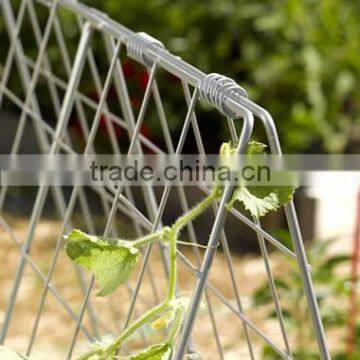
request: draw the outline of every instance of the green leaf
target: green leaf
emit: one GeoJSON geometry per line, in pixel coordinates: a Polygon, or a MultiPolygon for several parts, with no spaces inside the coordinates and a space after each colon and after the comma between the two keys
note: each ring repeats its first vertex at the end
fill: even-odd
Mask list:
{"type": "Polygon", "coordinates": [[[66,237],[67,241],[65,246],[65,250],[69,258],[75,263],[87,269],[92,271],[101,288],[97,296],[107,296],[113,292],[128,279],[137,262],[138,258],[140,254],[138,249],[132,245],[131,241],[107,239],[95,236],[89,235],[79,230],[74,230],[66,237]]]}
{"type": "Polygon", "coordinates": [[[276,360],[281,359],[281,357],[270,345],[266,345],[263,347],[262,354],[262,359],[265,360],[276,360]]]}
{"type": "MultiPolygon", "coordinates": [[[[259,155],[264,154],[267,147],[267,145],[259,142],[254,141],[250,141],[248,144],[247,153],[249,155],[259,155]]],[[[226,143],[222,143],[219,153],[220,157],[223,156],[236,155],[236,147],[232,142],[228,142],[226,143]]]]}
{"type": "Polygon", "coordinates": [[[339,254],[330,257],[327,259],[325,261],[321,266],[330,270],[332,270],[337,267],[337,266],[350,261],[350,256],[346,254],[339,254]]]}
{"type": "Polygon", "coordinates": [[[3,346],[0,346],[0,359],[3,360],[29,360],[29,358],[18,353],[3,346]]]}
{"type": "MultiPolygon", "coordinates": [[[[255,306],[264,305],[268,304],[273,301],[270,290],[269,285],[265,283],[256,289],[252,296],[253,305],[255,306]]],[[[290,290],[288,285],[286,281],[279,277],[275,277],[274,280],[276,288],[280,291],[285,291],[286,293],[290,290]]]]}
{"type": "Polygon", "coordinates": [[[250,212],[252,216],[258,218],[265,215],[269,211],[278,209],[280,205],[278,199],[274,193],[270,193],[269,195],[262,198],[258,197],[254,195],[245,187],[238,187],[234,192],[233,197],[228,205],[232,206],[235,201],[239,201],[243,203],[246,209],[250,212]]]}
{"type": "Polygon", "coordinates": [[[276,198],[278,203],[278,207],[280,207],[284,205],[293,199],[293,195],[295,190],[295,188],[290,186],[276,186],[278,187],[272,186],[249,186],[247,188],[251,194],[257,197],[262,199],[267,197],[271,195],[275,195],[276,198]]]}
{"type": "Polygon", "coordinates": [[[264,284],[255,291],[252,296],[252,302],[254,307],[267,304],[271,302],[272,301],[272,297],[269,291],[269,288],[267,284],[264,284]]]}
{"type": "MultiPolygon", "coordinates": [[[[247,210],[255,217],[258,218],[265,215],[270,211],[275,211],[293,199],[295,188],[291,186],[247,186],[243,184],[236,188],[232,198],[228,204],[228,208],[232,207],[236,201],[242,202],[247,210]]],[[[248,144],[247,154],[252,155],[257,155],[266,154],[265,151],[268,145],[253,141],[248,144]]],[[[231,143],[225,143],[220,149],[226,154],[232,154],[231,143]]]]}
{"type": "Polygon", "coordinates": [[[254,141],[250,141],[248,145],[247,152],[248,155],[259,155],[264,154],[267,147],[267,145],[259,142],[254,141]]]}
{"type": "Polygon", "coordinates": [[[232,142],[228,142],[226,143],[222,143],[219,153],[220,157],[228,156],[232,155],[236,155],[235,150],[236,152],[236,149],[232,142]]]}
{"type": "Polygon", "coordinates": [[[172,355],[172,347],[170,344],[166,343],[160,343],[158,344],[152,345],[150,346],[146,349],[134,355],[132,355],[125,360],[170,360],[172,355]]]}

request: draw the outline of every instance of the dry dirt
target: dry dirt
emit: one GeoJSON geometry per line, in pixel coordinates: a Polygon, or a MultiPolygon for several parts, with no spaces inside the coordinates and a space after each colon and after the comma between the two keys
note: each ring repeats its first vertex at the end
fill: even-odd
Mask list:
{"type": "MultiPolygon", "coordinates": [[[[224,357],[227,360],[249,359],[242,324],[238,317],[216,297],[211,290],[207,294],[211,306],[204,301],[205,309],[201,311],[197,319],[192,339],[202,358],[208,360],[219,359],[213,328],[210,318],[210,311],[215,320],[224,357]]],[[[75,329],[75,323],[50,291],[48,292],[32,353],[35,359],[48,360],[64,359],[75,329]]],[[[40,296],[44,289],[43,280],[27,263],[21,283],[8,336],[4,345],[20,352],[26,351],[33,326],[40,296]]],[[[275,321],[264,321],[264,312],[253,308],[251,301],[251,294],[265,279],[264,265],[260,257],[232,255],[236,279],[244,310],[248,318],[270,337],[282,346],[279,327],[275,321]]],[[[96,289],[92,293],[91,300],[92,310],[96,319],[99,335],[104,338],[114,336],[121,331],[130,301],[131,290],[135,287],[138,274],[134,274],[129,283],[129,288],[123,287],[117,291],[115,295],[105,299],[96,297],[96,289]]],[[[6,220],[13,230],[13,241],[5,229],[0,229],[0,239],[1,243],[0,260],[2,269],[0,273],[0,324],[4,318],[7,302],[13,284],[15,271],[20,259],[20,249],[13,242],[15,236],[20,242],[26,237],[27,227],[27,219],[14,219],[7,217],[6,220]]],[[[51,283],[73,311],[78,314],[83,298],[83,293],[74,267],[61,250],[51,283]]],[[[40,222],[37,227],[30,255],[43,273],[47,274],[54,252],[55,245],[60,233],[60,222],[47,220],[40,222]]],[[[159,248],[155,247],[150,258],[150,268],[157,290],[157,294],[152,290],[150,276],[147,270],[137,304],[135,313],[139,314],[154,304],[163,296],[166,286],[159,248]]],[[[236,309],[237,305],[224,254],[219,251],[214,262],[210,276],[210,284],[236,309]]],[[[194,284],[194,277],[184,265],[179,265],[179,291],[184,294],[190,294],[194,284]]],[[[156,341],[156,335],[146,327],[129,342],[126,350],[135,350],[144,346],[144,337],[150,342],[156,341]]],[[[286,264],[273,253],[271,257],[274,273],[286,272],[286,264]]],[[[80,332],[74,353],[80,353],[89,346],[85,336],[80,332]]],[[[255,350],[258,359],[263,342],[257,335],[250,331],[255,350]]],[[[192,248],[181,249],[191,261],[195,264],[192,248]]],[[[92,327],[88,311],[84,318],[84,325],[92,332],[92,327]]],[[[89,274],[84,273],[85,284],[89,283],[89,274]]],[[[201,255],[205,250],[200,250],[201,255]]]]}

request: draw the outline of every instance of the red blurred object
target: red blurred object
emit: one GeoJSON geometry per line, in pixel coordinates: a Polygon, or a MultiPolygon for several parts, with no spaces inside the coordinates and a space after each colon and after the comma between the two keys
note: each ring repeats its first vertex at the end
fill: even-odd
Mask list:
{"type": "Polygon", "coordinates": [[[130,99],[133,109],[137,109],[141,107],[140,106],[141,102],[140,102],[139,98],[138,98],[134,96],[133,95],[130,99]]]}
{"type": "Polygon", "coordinates": [[[138,80],[139,85],[141,89],[141,90],[145,92],[149,79],[149,76],[147,72],[146,71],[142,71],[139,75],[138,80]]]}
{"type": "MultiPolygon", "coordinates": [[[[150,140],[151,140],[151,142],[155,143],[154,139],[152,137],[150,129],[145,125],[143,124],[141,127],[140,132],[143,136],[150,140]]],[[[154,151],[150,149],[145,146],[144,145],[143,150],[146,154],[154,154],[154,151]]]]}
{"type": "Polygon", "coordinates": [[[151,139],[151,133],[149,129],[146,125],[142,125],[140,131],[141,134],[148,139],[151,139]]]}
{"type": "MultiPolygon", "coordinates": [[[[107,98],[107,100],[112,100],[116,99],[116,91],[114,87],[114,86],[111,85],[108,91],[107,98]]],[[[94,101],[98,103],[100,99],[99,98],[98,94],[94,89],[89,95],[90,98],[94,101]]]]}
{"type": "MultiPolygon", "coordinates": [[[[99,126],[99,130],[102,135],[106,137],[107,135],[108,137],[108,132],[106,123],[108,120],[110,125],[111,125],[111,121],[107,119],[103,114],[100,119],[99,126]]],[[[122,131],[120,127],[116,125],[113,124],[114,131],[117,138],[119,139],[121,135],[122,131]]]]}
{"type": "Polygon", "coordinates": [[[82,137],[83,136],[83,132],[81,124],[78,118],[72,118],[70,122],[70,126],[78,135],[82,137]]]}
{"type": "Polygon", "coordinates": [[[123,64],[122,66],[123,72],[125,77],[134,77],[135,73],[135,70],[133,62],[129,59],[126,59],[123,64]]]}
{"type": "Polygon", "coordinates": [[[356,228],[353,241],[353,247],[351,259],[351,288],[349,310],[347,337],[346,352],[348,355],[353,354],[355,350],[356,340],[356,321],[358,313],[357,302],[357,283],[359,279],[359,273],[360,251],[360,189],[358,190],[357,201],[356,228]]]}
{"type": "Polygon", "coordinates": [[[107,99],[109,100],[113,100],[117,98],[116,95],[116,91],[114,87],[114,86],[111,85],[108,92],[107,99]]]}

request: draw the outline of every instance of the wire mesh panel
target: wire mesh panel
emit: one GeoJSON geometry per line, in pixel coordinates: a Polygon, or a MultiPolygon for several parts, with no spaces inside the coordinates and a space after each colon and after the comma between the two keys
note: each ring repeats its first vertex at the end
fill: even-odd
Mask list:
{"type": "MultiPolygon", "coordinates": [[[[7,153],[79,154],[111,153],[118,154],[181,154],[188,149],[200,154],[206,154],[213,141],[206,136],[209,123],[196,116],[198,107],[210,106],[216,113],[216,122],[228,124],[222,140],[237,143],[240,152],[244,153],[256,122],[265,128],[271,152],[281,153],[275,125],[268,112],[247,98],[246,91],[226,77],[216,74],[207,75],[168,52],[162,43],[144,33],[134,33],[96,10],[74,1],[23,0],[18,3],[1,0],[2,36],[0,102],[2,110],[17,114],[7,131],[11,134],[7,153]],[[149,134],[149,127],[162,135],[154,140],[149,134]],[[180,124],[180,132],[172,129],[174,121],[180,124]],[[167,98],[169,87],[173,96],[167,98]]],[[[211,191],[206,186],[197,189],[174,186],[136,188],[122,185],[101,187],[55,187],[45,185],[17,192],[30,203],[24,205],[21,218],[13,216],[16,212],[12,206],[16,192],[12,187],[2,186],[0,193],[2,249],[14,247],[18,250],[16,259],[9,260],[6,272],[11,273],[2,298],[0,342],[28,355],[52,354],[51,358],[70,359],[89,347],[89,343],[119,334],[135,317],[162,300],[168,274],[167,246],[163,244],[144,247],[142,262],[136,274],[129,280],[124,289],[105,299],[96,298],[94,279],[69,262],[63,254],[63,235],[75,227],[106,237],[139,237],[146,233],[153,232],[174,220],[169,214],[185,213],[199,199],[211,191]]],[[[204,237],[208,239],[205,251],[195,247],[190,251],[182,248],[177,255],[180,261],[178,291],[190,294],[191,300],[173,358],[180,359],[187,354],[197,354],[203,359],[259,358],[261,343],[270,346],[280,358],[292,359],[292,341],[288,334],[274,278],[269,252],[270,246],[296,261],[301,277],[320,357],[330,359],[326,343],[294,206],[291,201],[284,209],[292,239],[294,252],[262,228],[260,222],[235,209],[231,209],[231,217],[256,233],[277,322],[276,331],[267,331],[248,310],[245,282],[251,282],[251,272],[247,273],[238,266],[228,244],[225,204],[229,199],[233,188],[226,187],[220,202],[204,215],[210,225],[207,229],[199,220],[189,224],[183,236],[194,244],[204,237]],[[235,356],[227,351],[229,337],[237,344],[235,356]],[[214,279],[220,273],[222,279],[216,283],[214,279]],[[201,302],[205,303],[205,310],[199,311],[201,302]]],[[[124,349],[125,353],[151,343],[154,336],[145,326],[124,349]]]]}

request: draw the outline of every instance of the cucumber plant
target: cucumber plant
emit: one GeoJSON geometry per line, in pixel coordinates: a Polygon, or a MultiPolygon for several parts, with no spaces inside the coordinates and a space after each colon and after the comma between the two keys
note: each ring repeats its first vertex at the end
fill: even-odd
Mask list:
{"type": "MultiPolygon", "coordinates": [[[[218,184],[211,193],[189,211],[181,216],[170,226],[165,226],[160,230],[135,240],[111,239],[90,235],[75,229],[66,236],[65,251],[71,261],[91,271],[100,286],[99,296],[107,296],[117,290],[120,285],[127,281],[135,267],[141,254],[140,249],[143,245],[158,242],[162,242],[168,245],[168,252],[170,268],[167,289],[167,295],[163,301],[152,308],[135,320],[114,340],[109,344],[96,343],[91,350],[80,356],[78,360],[110,360],[114,359],[131,360],[170,360],[174,352],[174,343],[182,324],[189,300],[179,296],[175,293],[177,278],[177,248],[181,232],[187,224],[194,220],[222,196],[223,186],[218,184]],[[119,356],[118,353],[124,343],[141,327],[147,323],[154,329],[159,331],[167,328],[167,335],[164,341],[153,345],[138,353],[123,357],[119,356]]],[[[293,198],[294,187],[252,186],[246,186],[246,183],[240,182],[234,189],[232,198],[226,206],[229,211],[236,202],[241,202],[254,218],[264,216],[267,212],[276,210],[285,204],[293,198]]],[[[247,154],[265,154],[266,145],[256,142],[249,142],[247,154]]],[[[220,150],[220,158],[224,160],[226,155],[234,155],[236,151],[235,147],[230,143],[224,143],[220,150]]]]}

